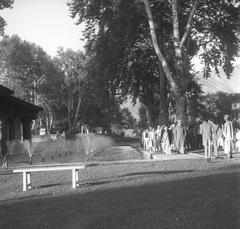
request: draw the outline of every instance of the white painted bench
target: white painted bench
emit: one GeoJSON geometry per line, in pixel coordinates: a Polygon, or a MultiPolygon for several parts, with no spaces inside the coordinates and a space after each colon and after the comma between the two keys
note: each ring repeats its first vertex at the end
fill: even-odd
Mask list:
{"type": "Polygon", "coordinates": [[[52,171],[71,170],[72,170],[72,188],[74,188],[74,189],[79,186],[78,180],[79,181],[78,177],[78,173],[79,169],[84,169],[86,165],[82,164],[60,164],[56,165],[52,164],[53,165],[43,165],[37,166],[25,167],[14,169],[13,168],[13,173],[22,173],[23,175],[23,192],[32,188],[31,181],[31,172],[52,171]]]}

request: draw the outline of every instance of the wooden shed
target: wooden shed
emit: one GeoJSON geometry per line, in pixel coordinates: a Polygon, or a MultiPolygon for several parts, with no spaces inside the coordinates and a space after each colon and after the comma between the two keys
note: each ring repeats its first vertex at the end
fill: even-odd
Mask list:
{"type": "Polygon", "coordinates": [[[0,85],[0,121],[2,121],[4,134],[7,141],[12,141],[17,140],[22,142],[24,140],[31,140],[31,129],[32,121],[37,118],[38,113],[42,108],[20,99],[14,96],[14,91],[4,86],[0,85]]]}

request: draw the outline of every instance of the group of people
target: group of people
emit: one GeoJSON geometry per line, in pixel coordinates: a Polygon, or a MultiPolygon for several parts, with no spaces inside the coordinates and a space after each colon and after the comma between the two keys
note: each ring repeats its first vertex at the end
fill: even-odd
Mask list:
{"type": "Polygon", "coordinates": [[[225,123],[221,127],[213,122],[213,120],[209,120],[205,117],[204,119],[203,117],[203,122],[200,126],[200,133],[202,136],[202,143],[204,147],[205,155],[206,160],[207,158],[207,162],[211,162],[211,157],[213,156],[216,158],[218,158],[218,148],[221,147],[224,149],[224,153],[230,158],[232,158],[232,155],[234,147],[234,140],[237,140],[235,134],[234,135],[233,125],[229,118],[229,114],[225,114],[227,115],[224,115],[224,119],[225,123]],[[212,154],[211,156],[212,152],[213,150],[213,155],[212,154]]]}
{"type": "MultiPolygon", "coordinates": [[[[204,154],[207,162],[211,162],[211,157],[219,158],[218,152],[219,148],[223,149],[225,154],[230,158],[232,158],[233,148],[240,148],[240,131],[234,133],[233,126],[227,113],[224,117],[224,121],[225,121],[223,125],[217,125],[213,120],[209,120],[203,117],[202,122],[198,127],[198,132],[202,139],[201,145],[205,146],[204,147],[204,154]]],[[[187,143],[185,142],[194,137],[195,136],[187,136],[187,128],[183,124],[181,120],[178,120],[176,124],[171,124],[170,126],[164,125],[158,125],[156,129],[150,127],[142,132],[142,143],[144,150],[153,153],[159,153],[170,154],[174,151],[183,154],[185,153],[187,143]]]]}
{"type": "Polygon", "coordinates": [[[142,142],[144,150],[152,152],[152,153],[157,152],[161,152],[167,154],[171,154],[173,150],[174,151],[178,151],[179,153],[184,154],[185,152],[184,146],[185,144],[186,133],[186,129],[181,120],[178,120],[177,124],[172,124],[168,127],[167,125],[157,126],[157,127],[155,131],[154,128],[150,127],[142,132],[142,142]]]}

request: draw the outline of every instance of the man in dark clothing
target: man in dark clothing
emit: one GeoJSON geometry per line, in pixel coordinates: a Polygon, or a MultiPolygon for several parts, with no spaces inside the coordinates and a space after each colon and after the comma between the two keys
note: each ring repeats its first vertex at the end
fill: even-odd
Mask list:
{"type": "Polygon", "coordinates": [[[3,127],[3,123],[4,122],[0,121],[0,149],[1,155],[3,159],[3,161],[2,168],[6,168],[8,167],[7,156],[7,150],[8,152],[6,140],[4,134],[3,127]]]}

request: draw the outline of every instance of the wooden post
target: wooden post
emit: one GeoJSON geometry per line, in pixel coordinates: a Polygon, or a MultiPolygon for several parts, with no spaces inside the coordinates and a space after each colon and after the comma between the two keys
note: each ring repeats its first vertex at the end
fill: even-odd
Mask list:
{"type": "Polygon", "coordinates": [[[76,187],[79,187],[79,178],[78,169],[75,170],[76,178],[76,187]]]}
{"type": "Polygon", "coordinates": [[[23,191],[26,191],[27,189],[27,177],[26,172],[23,172],[23,191]]]}
{"type": "Polygon", "coordinates": [[[76,187],[76,169],[72,169],[72,188],[75,189],[76,187]]]}
{"type": "Polygon", "coordinates": [[[74,168],[73,170],[72,168],[72,188],[75,189],[77,187],[79,187],[79,182],[78,184],[79,179],[78,174],[78,169],[74,168]]]}
{"type": "Polygon", "coordinates": [[[27,172],[27,189],[31,189],[32,188],[31,185],[31,173],[29,172],[27,172]]]}

